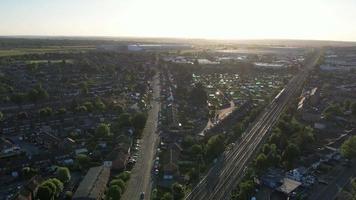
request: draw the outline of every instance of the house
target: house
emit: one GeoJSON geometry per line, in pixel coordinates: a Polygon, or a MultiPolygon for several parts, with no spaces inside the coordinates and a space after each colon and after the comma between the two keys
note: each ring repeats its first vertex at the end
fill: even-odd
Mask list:
{"type": "Polygon", "coordinates": [[[20,189],[20,190],[16,199],[19,200],[31,200],[35,199],[37,192],[37,190],[39,186],[44,180],[41,176],[37,175],[33,177],[20,189]]]}
{"type": "Polygon", "coordinates": [[[21,152],[21,148],[13,143],[13,142],[5,138],[0,138],[0,158],[11,157],[9,156],[19,155],[21,152]]]}
{"type": "Polygon", "coordinates": [[[60,147],[61,145],[61,149],[68,151],[74,150],[72,149],[75,148],[76,143],[75,140],[72,139],[68,137],[67,137],[61,142],[60,147]]]}
{"type": "Polygon", "coordinates": [[[169,154],[169,163],[163,166],[163,179],[170,180],[179,175],[179,168],[177,162],[178,161],[182,151],[182,148],[177,143],[173,143],[169,148],[168,150],[169,154]]]}
{"type": "Polygon", "coordinates": [[[111,169],[114,170],[121,170],[125,169],[129,159],[130,155],[130,145],[125,143],[120,143],[109,153],[107,157],[106,162],[107,163],[111,162],[111,169]]]}
{"type": "Polygon", "coordinates": [[[301,182],[297,181],[287,178],[283,178],[281,181],[281,185],[275,189],[280,192],[281,192],[287,196],[290,196],[294,190],[295,191],[301,184],[301,182]]]}
{"type": "Polygon", "coordinates": [[[79,185],[74,195],[73,196],[73,200],[98,200],[102,199],[104,193],[110,176],[110,168],[103,166],[97,166],[99,167],[94,167],[90,168],[86,175],[79,185]]]}
{"type": "Polygon", "coordinates": [[[38,143],[43,145],[44,147],[49,149],[53,148],[57,148],[59,145],[61,141],[59,138],[48,132],[41,132],[36,139],[38,143]]]}

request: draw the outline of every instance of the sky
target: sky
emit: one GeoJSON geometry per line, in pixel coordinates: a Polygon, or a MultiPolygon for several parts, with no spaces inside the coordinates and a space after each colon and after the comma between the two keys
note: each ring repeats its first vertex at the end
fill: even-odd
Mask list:
{"type": "Polygon", "coordinates": [[[301,39],[324,40],[356,41],[356,0],[216,0],[0,0],[0,35],[4,36],[21,35],[62,36],[102,36],[159,37],[225,39],[301,39]]]}

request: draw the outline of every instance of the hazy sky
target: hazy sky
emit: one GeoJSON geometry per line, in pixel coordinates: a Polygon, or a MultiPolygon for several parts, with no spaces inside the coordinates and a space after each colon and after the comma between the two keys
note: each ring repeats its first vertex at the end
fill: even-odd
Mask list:
{"type": "Polygon", "coordinates": [[[0,0],[0,35],[49,35],[72,36],[128,36],[208,38],[229,39],[308,39],[356,41],[356,0],[216,0],[0,0]]]}

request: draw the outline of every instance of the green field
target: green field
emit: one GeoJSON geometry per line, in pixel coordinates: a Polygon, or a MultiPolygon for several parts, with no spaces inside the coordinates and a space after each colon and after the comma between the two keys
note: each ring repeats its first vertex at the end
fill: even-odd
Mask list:
{"type": "Polygon", "coordinates": [[[95,49],[95,46],[47,46],[49,47],[37,48],[26,48],[6,49],[0,49],[0,57],[9,56],[19,55],[32,54],[54,53],[60,53],[77,52],[81,52],[95,49]]]}

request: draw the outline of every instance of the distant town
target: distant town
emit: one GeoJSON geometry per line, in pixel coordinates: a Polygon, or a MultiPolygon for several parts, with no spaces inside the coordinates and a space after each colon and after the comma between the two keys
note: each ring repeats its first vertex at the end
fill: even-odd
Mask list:
{"type": "Polygon", "coordinates": [[[310,41],[225,41],[203,40],[108,38],[22,38],[0,37],[0,199],[9,200],[85,200],[144,200],[216,200],[221,199],[244,200],[301,200],[329,200],[340,199],[355,200],[356,193],[356,44],[344,42],[310,41]]]}

